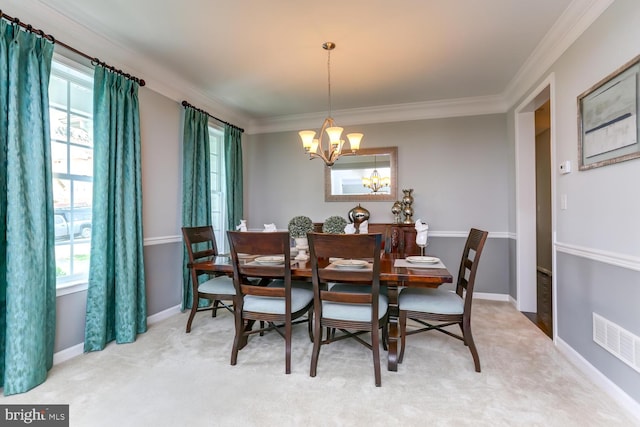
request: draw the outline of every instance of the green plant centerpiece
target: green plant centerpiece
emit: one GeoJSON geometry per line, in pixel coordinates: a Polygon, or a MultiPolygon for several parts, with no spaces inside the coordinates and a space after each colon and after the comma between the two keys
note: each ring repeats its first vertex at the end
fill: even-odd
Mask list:
{"type": "Polygon", "coordinates": [[[288,224],[289,235],[294,238],[296,242],[296,248],[298,249],[298,253],[295,259],[298,260],[307,260],[309,255],[305,254],[309,247],[307,237],[307,233],[314,231],[313,221],[308,217],[303,215],[293,217],[288,224]]]}
{"type": "Polygon", "coordinates": [[[312,220],[309,217],[300,215],[302,216],[296,216],[291,219],[288,225],[288,229],[291,237],[296,238],[306,238],[307,232],[312,232],[314,228],[312,220]]]}
{"type": "Polygon", "coordinates": [[[322,229],[322,233],[337,234],[345,234],[345,228],[347,224],[347,220],[340,216],[330,216],[324,221],[322,229]]]}

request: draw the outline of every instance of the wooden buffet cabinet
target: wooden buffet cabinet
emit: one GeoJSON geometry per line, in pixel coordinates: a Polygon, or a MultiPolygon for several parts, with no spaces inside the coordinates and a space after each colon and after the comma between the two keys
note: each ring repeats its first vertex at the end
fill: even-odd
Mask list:
{"type": "MultiPolygon", "coordinates": [[[[401,257],[420,254],[420,250],[416,243],[416,232],[414,224],[394,223],[369,223],[368,229],[369,233],[378,233],[382,234],[384,243],[384,248],[386,252],[393,253],[401,257]]],[[[318,232],[322,232],[322,223],[314,223],[314,231],[318,232]]]]}

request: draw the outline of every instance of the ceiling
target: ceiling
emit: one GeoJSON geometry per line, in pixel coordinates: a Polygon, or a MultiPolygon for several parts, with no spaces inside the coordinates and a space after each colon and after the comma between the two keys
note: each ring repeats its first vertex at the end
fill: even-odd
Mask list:
{"type": "MultiPolygon", "coordinates": [[[[378,0],[327,0],[320,2],[288,0],[253,1],[243,0],[9,0],[23,16],[18,16],[69,44],[147,81],[150,87],[177,98],[184,97],[197,107],[208,108],[246,124],[263,124],[285,118],[327,113],[327,52],[321,48],[324,41],[334,41],[337,46],[331,55],[332,108],[335,112],[380,111],[460,100],[505,98],[543,46],[554,46],[550,35],[564,35],[596,0],[398,0],[393,2],[378,0]]],[[[5,6],[6,14],[12,14],[11,6],[5,6]]]]}

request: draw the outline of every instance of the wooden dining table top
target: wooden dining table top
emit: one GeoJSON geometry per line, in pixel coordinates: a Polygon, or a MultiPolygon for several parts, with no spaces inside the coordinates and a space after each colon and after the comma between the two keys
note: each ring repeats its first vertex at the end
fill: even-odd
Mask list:
{"type": "MultiPolygon", "coordinates": [[[[403,267],[394,267],[395,259],[402,259],[395,254],[387,253],[383,253],[381,257],[380,268],[380,281],[386,284],[403,282],[403,286],[428,287],[436,287],[445,283],[451,283],[453,279],[451,274],[447,268],[403,267]]],[[[199,271],[229,274],[233,274],[233,269],[230,256],[226,255],[222,255],[216,257],[210,261],[198,263],[196,267],[199,271]]],[[[298,278],[311,278],[311,263],[309,260],[303,261],[291,259],[292,276],[298,278]]],[[[327,260],[319,260],[320,267],[325,267],[331,263],[327,260]]],[[[246,258],[240,261],[251,262],[255,256],[246,258]]]]}

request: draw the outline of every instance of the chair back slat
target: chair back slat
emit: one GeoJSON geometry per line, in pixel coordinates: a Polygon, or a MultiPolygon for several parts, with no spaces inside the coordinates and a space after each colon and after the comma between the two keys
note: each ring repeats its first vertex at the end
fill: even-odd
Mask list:
{"type": "Polygon", "coordinates": [[[322,301],[339,302],[355,304],[371,304],[373,299],[370,293],[349,293],[341,292],[321,291],[320,294],[322,301]]]}
{"type": "Polygon", "coordinates": [[[195,227],[182,227],[183,238],[188,254],[190,263],[195,263],[209,260],[218,255],[218,254],[214,231],[212,226],[199,226],[195,227]]]}
{"type": "Polygon", "coordinates": [[[472,299],[475,280],[479,260],[489,232],[472,228],[469,233],[463,252],[459,270],[456,291],[458,295],[462,296],[464,291],[466,291],[466,298],[470,300],[472,299]]]}
{"type": "Polygon", "coordinates": [[[285,288],[269,287],[263,286],[245,285],[241,285],[242,293],[244,295],[250,295],[270,297],[285,297],[285,288]]]}

